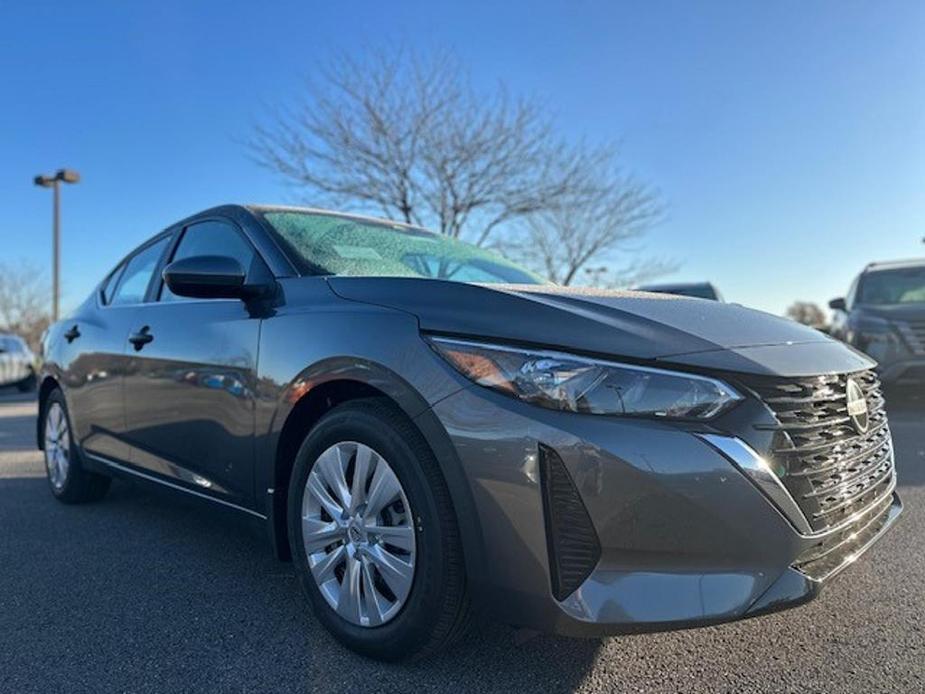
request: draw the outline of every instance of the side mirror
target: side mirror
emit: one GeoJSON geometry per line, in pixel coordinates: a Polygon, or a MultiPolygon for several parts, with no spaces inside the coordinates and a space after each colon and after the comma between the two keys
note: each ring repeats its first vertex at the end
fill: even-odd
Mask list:
{"type": "Polygon", "coordinates": [[[844,298],[835,298],[830,301],[828,305],[831,309],[839,311],[847,311],[846,303],[844,298]]]}
{"type": "Polygon", "coordinates": [[[195,298],[243,298],[249,295],[248,288],[245,284],[245,271],[236,259],[225,256],[202,255],[190,257],[175,261],[166,266],[163,272],[163,278],[170,291],[179,296],[195,298]]]}

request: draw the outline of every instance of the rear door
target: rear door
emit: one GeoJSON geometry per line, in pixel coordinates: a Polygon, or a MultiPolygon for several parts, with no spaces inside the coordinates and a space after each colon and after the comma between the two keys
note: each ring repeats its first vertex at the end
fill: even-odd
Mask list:
{"type": "MultiPolygon", "coordinates": [[[[134,333],[150,336],[150,342],[130,348],[130,364],[125,383],[125,413],[132,465],[199,491],[241,505],[250,506],[253,499],[253,477],[255,386],[260,319],[250,313],[245,303],[236,299],[190,299],[174,296],[161,282],[151,301],[140,307],[135,315],[134,333]]],[[[228,219],[212,219],[189,224],[183,231],[170,260],[202,255],[224,255],[238,259],[251,278],[262,260],[238,227],[228,219]]]]}
{"type": "Polygon", "coordinates": [[[123,384],[128,361],[127,355],[128,339],[137,309],[144,301],[155,272],[170,244],[170,233],[157,237],[134,252],[110,275],[95,298],[64,323],[65,330],[60,352],[72,426],[78,443],[85,452],[117,462],[128,462],[128,447],[125,441],[125,426],[123,384]]]}

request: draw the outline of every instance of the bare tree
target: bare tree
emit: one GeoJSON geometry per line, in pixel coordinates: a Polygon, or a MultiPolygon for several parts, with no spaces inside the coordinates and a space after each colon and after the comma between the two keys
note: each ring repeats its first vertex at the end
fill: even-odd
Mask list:
{"type": "Polygon", "coordinates": [[[576,283],[598,286],[626,286],[675,269],[674,263],[656,260],[635,261],[620,269],[614,269],[612,265],[618,251],[632,251],[631,243],[638,240],[663,216],[664,206],[655,190],[618,170],[616,150],[608,149],[599,152],[593,165],[588,166],[576,177],[574,189],[559,197],[554,204],[527,216],[520,234],[507,242],[505,251],[531,266],[555,282],[564,285],[576,283]]]}
{"type": "Polygon", "coordinates": [[[266,124],[259,125],[247,146],[256,160],[305,192],[309,203],[358,206],[385,216],[431,227],[454,237],[465,236],[483,245],[498,226],[553,207],[568,196],[580,198],[587,179],[583,172],[597,163],[601,154],[587,148],[570,146],[556,136],[537,101],[513,98],[501,87],[487,94],[475,91],[455,56],[444,53],[424,59],[407,51],[371,53],[371,59],[360,62],[347,54],[337,57],[319,71],[317,79],[308,82],[303,100],[292,108],[274,113],[266,124]]]}
{"type": "Polygon", "coordinates": [[[50,316],[48,311],[49,293],[44,284],[41,272],[28,264],[12,265],[0,264],[0,330],[17,334],[24,338],[33,350],[37,350],[42,333],[50,323],[50,316]]]}
{"type": "Polygon", "coordinates": [[[817,304],[812,302],[796,301],[786,310],[786,315],[793,320],[802,324],[819,329],[824,329],[827,324],[827,318],[825,313],[821,307],[817,304]]]}

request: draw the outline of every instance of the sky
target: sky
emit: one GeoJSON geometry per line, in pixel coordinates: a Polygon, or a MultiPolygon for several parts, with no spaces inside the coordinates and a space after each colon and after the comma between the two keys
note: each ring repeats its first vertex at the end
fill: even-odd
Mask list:
{"type": "Polygon", "coordinates": [[[200,209],[227,202],[292,202],[295,191],[250,159],[241,143],[271,107],[296,99],[306,78],[333,52],[405,44],[427,51],[451,48],[469,68],[476,87],[488,89],[502,82],[510,91],[543,100],[563,136],[592,143],[620,142],[623,166],[658,189],[668,207],[666,218],[633,248],[642,257],[660,257],[680,265],[665,281],[713,280],[729,300],[780,314],[795,300],[824,302],[845,292],[853,276],[872,260],[925,256],[925,1],[906,1],[652,2],[295,2],[19,3],[0,2],[0,263],[30,265],[48,275],[51,255],[51,194],[32,185],[32,176],[65,167],[78,169],[83,181],[62,191],[62,307],[74,307],[126,252],[167,225],[200,209]]]}

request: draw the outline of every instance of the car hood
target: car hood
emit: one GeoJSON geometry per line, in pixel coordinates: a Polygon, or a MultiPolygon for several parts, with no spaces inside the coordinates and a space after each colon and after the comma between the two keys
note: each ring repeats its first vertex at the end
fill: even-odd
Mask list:
{"type": "Polygon", "coordinates": [[[604,356],[682,364],[713,369],[794,376],[825,372],[855,370],[873,365],[868,359],[817,331],[786,319],[736,305],[664,294],[560,287],[549,285],[485,285],[412,278],[367,278],[329,277],[330,288],[342,298],[384,306],[416,315],[423,331],[497,341],[522,343],[604,356]]]}

